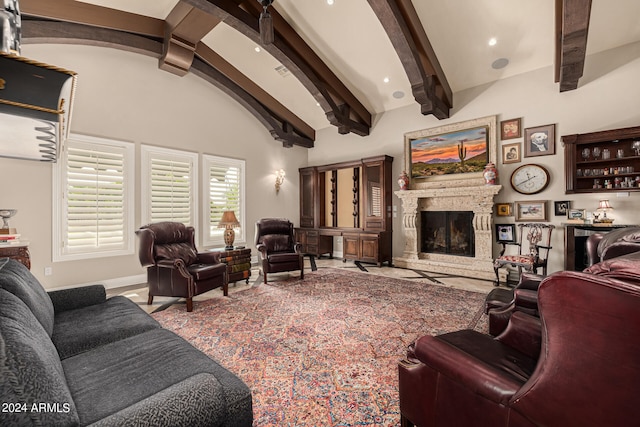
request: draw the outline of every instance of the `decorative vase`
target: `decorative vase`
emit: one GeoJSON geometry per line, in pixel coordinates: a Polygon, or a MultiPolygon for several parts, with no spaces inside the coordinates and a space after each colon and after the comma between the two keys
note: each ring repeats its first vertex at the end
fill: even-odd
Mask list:
{"type": "Polygon", "coordinates": [[[398,179],[398,183],[400,188],[400,190],[407,190],[409,183],[409,178],[405,170],[400,175],[398,179]]]}
{"type": "Polygon", "coordinates": [[[498,176],[498,172],[496,167],[494,163],[490,162],[485,166],[485,168],[483,174],[483,176],[485,180],[485,185],[494,185],[496,184],[496,180],[498,176]]]}

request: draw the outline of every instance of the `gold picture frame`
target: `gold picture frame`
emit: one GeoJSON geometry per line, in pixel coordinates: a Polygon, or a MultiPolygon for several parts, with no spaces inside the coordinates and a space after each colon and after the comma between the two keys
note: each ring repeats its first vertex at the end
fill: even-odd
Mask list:
{"type": "Polygon", "coordinates": [[[500,203],[496,204],[496,215],[499,216],[513,216],[512,209],[512,204],[510,203],[500,203]]]}

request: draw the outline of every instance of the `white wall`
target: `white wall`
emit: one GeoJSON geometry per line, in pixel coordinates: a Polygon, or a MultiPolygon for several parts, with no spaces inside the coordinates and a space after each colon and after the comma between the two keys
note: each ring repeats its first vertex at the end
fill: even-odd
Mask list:
{"type": "MultiPolygon", "coordinates": [[[[136,146],[136,164],[139,165],[140,144],[177,148],[200,153],[246,159],[246,188],[247,244],[252,246],[255,220],[269,216],[288,217],[297,224],[299,218],[297,169],[307,164],[307,148],[283,148],[249,112],[225,94],[207,82],[192,75],[179,77],[158,69],[157,59],[108,48],[66,45],[24,45],[22,55],[78,72],[78,85],[71,126],[71,132],[133,142],[136,146]],[[286,170],[286,180],[276,196],[274,171],[281,168],[286,170]]],[[[32,271],[46,288],[98,282],[119,283],[118,279],[144,274],[136,255],[52,263],[52,169],[54,165],[31,161],[0,158],[0,207],[18,209],[18,213],[10,222],[30,243],[32,271]],[[52,267],[53,275],[44,277],[44,267],[52,267]]],[[[135,215],[135,229],[141,225],[140,207],[138,202],[135,215]]],[[[140,195],[140,173],[137,167],[136,180],[136,201],[140,195]]]]}
{"type": "MultiPolygon", "coordinates": [[[[404,133],[496,114],[500,120],[522,117],[523,128],[556,123],[556,155],[526,158],[520,163],[503,165],[498,161],[499,181],[503,188],[495,200],[502,203],[525,200],[549,200],[548,221],[560,227],[564,218],[554,216],[553,201],[570,200],[573,208],[583,208],[593,212],[602,194],[565,195],[564,150],[560,140],[561,135],[591,132],[640,125],[640,42],[588,57],[584,75],[577,90],[560,93],[551,68],[546,68],[454,94],[454,107],[450,119],[440,121],[431,116],[422,116],[417,105],[387,112],[377,117],[370,136],[338,135],[333,127],[318,132],[316,147],[309,151],[309,165],[316,165],[360,158],[380,154],[387,154],[394,157],[393,169],[394,177],[398,176],[404,168],[404,133]],[[537,163],[545,165],[551,173],[551,184],[543,192],[532,196],[524,196],[512,190],[509,184],[509,177],[515,168],[526,163],[537,163]]],[[[616,223],[639,224],[640,193],[631,191],[629,197],[617,197],[613,194],[607,194],[614,209],[616,223]]],[[[554,248],[549,263],[549,272],[564,269],[564,228],[558,228],[554,233],[552,244],[554,248]]],[[[404,247],[402,236],[401,202],[394,196],[394,202],[399,214],[394,220],[394,255],[400,255],[404,247]]],[[[513,217],[500,217],[497,222],[514,223],[513,217]]],[[[521,142],[521,138],[508,141],[504,143],[521,142]]]]}

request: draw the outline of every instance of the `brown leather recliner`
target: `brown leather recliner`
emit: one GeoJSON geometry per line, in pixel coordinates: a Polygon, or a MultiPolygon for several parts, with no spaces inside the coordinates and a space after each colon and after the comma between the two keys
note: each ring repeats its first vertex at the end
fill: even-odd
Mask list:
{"type": "Polygon", "coordinates": [[[273,273],[300,270],[300,279],[304,279],[304,263],[302,249],[302,245],[295,241],[293,225],[289,220],[280,218],[263,218],[256,222],[255,233],[255,242],[259,255],[264,279],[264,283],[267,283],[267,273],[273,273]]]}
{"type": "Polygon", "coordinates": [[[589,236],[586,241],[586,247],[588,266],[591,266],[602,261],[617,257],[634,252],[640,251],[640,227],[627,227],[618,229],[605,233],[596,233],[589,236]]]}
{"type": "Polygon", "coordinates": [[[222,286],[224,295],[228,296],[228,281],[226,265],[219,262],[218,254],[211,252],[198,253],[195,244],[194,237],[195,231],[193,227],[188,227],[181,223],[173,222],[158,222],[141,227],[136,233],[139,237],[139,258],[143,267],[147,267],[147,278],[149,289],[148,305],[152,303],[154,296],[186,297],[187,312],[193,311],[193,297],[222,286]]]}
{"type": "Polygon", "coordinates": [[[468,330],[419,338],[399,366],[399,384],[400,408],[403,426],[558,426],[637,425],[640,405],[640,396],[637,392],[640,381],[640,341],[636,339],[640,334],[640,252],[601,262],[584,272],[557,272],[545,278],[538,289],[539,319],[522,312],[514,312],[504,333],[496,337],[468,330]]]}

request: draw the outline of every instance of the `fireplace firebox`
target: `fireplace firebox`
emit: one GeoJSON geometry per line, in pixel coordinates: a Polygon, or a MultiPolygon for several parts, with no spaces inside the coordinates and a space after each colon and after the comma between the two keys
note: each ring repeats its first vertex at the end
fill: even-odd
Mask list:
{"type": "Polygon", "coordinates": [[[421,228],[421,252],[426,253],[435,253],[471,257],[475,257],[475,237],[473,223],[474,212],[468,211],[422,211],[420,220],[421,228]]]}

